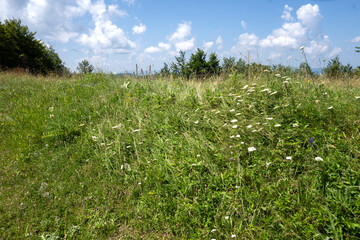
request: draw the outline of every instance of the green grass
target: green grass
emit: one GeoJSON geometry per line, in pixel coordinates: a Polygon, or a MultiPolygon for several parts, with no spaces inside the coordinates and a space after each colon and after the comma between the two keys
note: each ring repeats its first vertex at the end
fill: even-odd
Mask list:
{"type": "Polygon", "coordinates": [[[331,81],[321,84],[319,79],[308,81],[300,78],[288,80],[288,85],[282,82],[286,79],[269,74],[248,79],[233,75],[203,82],[160,79],[117,78],[101,74],[93,74],[69,79],[41,78],[2,73],[0,82],[0,238],[7,239],[229,239],[235,234],[235,239],[360,239],[360,98],[359,80],[331,81]],[[257,148],[250,153],[249,147],[257,148]],[[318,156],[324,161],[315,161],[318,156]]]}

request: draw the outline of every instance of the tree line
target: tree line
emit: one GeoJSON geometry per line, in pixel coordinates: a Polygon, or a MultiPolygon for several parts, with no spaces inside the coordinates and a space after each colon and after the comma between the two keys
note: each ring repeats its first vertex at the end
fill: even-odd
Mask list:
{"type": "MultiPolygon", "coordinates": [[[[277,71],[287,75],[294,74],[302,74],[311,77],[316,75],[307,62],[302,62],[296,70],[291,67],[280,64],[271,66],[253,62],[247,62],[241,58],[237,60],[235,57],[227,57],[223,58],[222,65],[215,52],[210,54],[207,61],[207,55],[204,50],[197,48],[196,52],[191,54],[189,60],[185,59],[186,52],[180,51],[178,56],[176,56],[174,61],[169,64],[165,62],[159,73],[161,76],[168,76],[181,77],[188,80],[190,77],[203,78],[214,76],[224,73],[240,73],[247,76],[260,74],[261,72],[268,71],[277,71]]],[[[341,63],[339,57],[337,56],[328,61],[326,67],[323,68],[323,72],[327,77],[334,78],[345,76],[352,76],[356,75],[360,77],[360,66],[354,69],[350,64],[344,65],[341,63]]],[[[360,53],[360,47],[356,47],[355,51],[360,53]]]]}
{"type": "Polygon", "coordinates": [[[35,32],[31,32],[28,27],[21,24],[21,20],[14,19],[10,19],[3,22],[0,21],[0,66],[1,70],[17,68],[27,69],[30,73],[46,75],[50,73],[63,74],[69,72],[60,58],[51,46],[48,46],[41,41],[35,38],[35,32]]]}

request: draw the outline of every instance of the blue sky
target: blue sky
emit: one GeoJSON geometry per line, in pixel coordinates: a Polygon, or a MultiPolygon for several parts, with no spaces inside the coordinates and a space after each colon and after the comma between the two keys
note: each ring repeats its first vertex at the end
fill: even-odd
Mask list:
{"type": "Polygon", "coordinates": [[[219,58],[232,56],[264,64],[281,64],[297,67],[304,60],[299,49],[303,45],[310,65],[315,68],[323,67],[328,60],[339,54],[342,63],[356,66],[360,65],[360,53],[355,53],[355,46],[360,46],[360,0],[323,0],[301,1],[266,0],[254,1],[228,0],[184,0],[180,1],[162,0],[153,1],[145,0],[79,0],[75,1],[61,0],[0,0],[0,21],[10,18],[19,18],[33,31],[37,32],[36,37],[53,46],[67,66],[74,71],[81,59],[87,59],[95,66],[107,72],[133,72],[136,64],[145,69],[152,64],[152,69],[159,70],[165,62],[172,62],[180,49],[185,51],[188,58],[198,47],[209,53],[216,52],[219,58]]]}

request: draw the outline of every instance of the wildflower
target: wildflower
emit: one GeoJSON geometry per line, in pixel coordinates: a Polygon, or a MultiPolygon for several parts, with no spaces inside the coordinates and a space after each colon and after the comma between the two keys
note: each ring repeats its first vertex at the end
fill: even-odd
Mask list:
{"type": "Polygon", "coordinates": [[[292,124],[293,127],[298,127],[300,126],[296,123],[292,124]]]}
{"type": "Polygon", "coordinates": [[[199,122],[198,120],[193,123],[197,124],[199,123],[199,122]]]}
{"type": "Polygon", "coordinates": [[[264,72],[270,72],[270,70],[266,69],[265,68],[264,72]]]}
{"type": "Polygon", "coordinates": [[[356,96],[358,97],[355,97],[355,101],[356,100],[360,99],[360,96],[356,96]]]}
{"type": "Polygon", "coordinates": [[[273,118],[271,117],[267,118],[264,119],[268,120],[273,120],[273,118]]]}
{"type": "Polygon", "coordinates": [[[229,160],[232,161],[233,159],[231,156],[229,160]]]}
{"type": "Polygon", "coordinates": [[[231,136],[230,137],[230,138],[234,138],[234,135],[233,135],[231,136]]]}
{"type": "Polygon", "coordinates": [[[133,132],[138,132],[142,130],[140,129],[137,129],[133,130],[133,132]]]}
{"type": "Polygon", "coordinates": [[[248,88],[248,85],[246,85],[241,89],[245,89],[248,88]]]}
{"type": "Polygon", "coordinates": [[[287,160],[292,160],[292,157],[291,156],[287,156],[286,159],[287,160]]]}
{"type": "Polygon", "coordinates": [[[252,130],[252,132],[257,132],[257,130],[252,130]]]}
{"type": "Polygon", "coordinates": [[[234,234],[230,236],[232,237],[230,238],[235,238],[237,236],[234,234]]]}
{"type": "Polygon", "coordinates": [[[240,186],[235,186],[235,188],[240,188],[240,186]]]}
{"type": "Polygon", "coordinates": [[[221,111],[217,111],[216,113],[215,111],[215,114],[219,114],[220,112],[221,111]]]}
{"type": "Polygon", "coordinates": [[[100,207],[98,205],[97,210],[100,210],[100,207]]]}
{"type": "Polygon", "coordinates": [[[241,136],[238,134],[235,136],[238,138],[241,136]]]}
{"type": "Polygon", "coordinates": [[[50,114],[49,118],[50,116],[50,118],[54,118],[54,114],[50,114]]]}
{"type": "Polygon", "coordinates": [[[267,165],[265,166],[269,166],[272,162],[269,162],[265,164],[267,165]]]}
{"type": "Polygon", "coordinates": [[[237,122],[237,119],[235,119],[230,121],[233,123],[237,122]]]}
{"type": "Polygon", "coordinates": [[[217,230],[216,229],[212,229],[211,232],[216,232],[217,230]]]}
{"type": "Polygon", "coordinates": [[[96,136],[92,136],[92,140],[95,141],[99,140],[98,139],[96,136]]]}
{"type": "Polygon", "coordinates": [[[331,106],[326,109],[330,110],[333,109],[333,106],[331,106]]]}
{"type": "Polygon", "coordinates": [[[231,127],[233,128],[237,128],[239,126],[235,125],[233,126],[231,127]]]}
{"type": "Polygon", "coordinates": [[[249,147],[248,150],[250,152],[252,152],[256,150],[256,148],[254,147],[249,147]]]}
{"type": "Polygon", "coordinates": [[[275,127],[281,127],[281,125],[280,124],[276,124],[275,127]]]}
{"type": "Polygon", "coordinates": [[[301,50],[305,49],[304,48],[304,46],[302,46],[298,49],[301,50]]]}
{"type": "Polygon", "coordinates": [[[200,157],[200,154],[197,154],[197,157],[200,157]]]}
{"type": "Polygon", "coordinates": [[[289,78],[286,78],[287,81],[291,80],[291,78],[287,77],[289,78]]]}
{"type": "Polygon", "coordinates": [[[265,92],[266,90],[266,92],[270,92],[270,90],[266,88],[266,89],[261,90],[261,92],[265,92]]]}
{"type": "Polygon", "coordinates": [[[288,81],[284,81],[283,84],[288,84],[289,82],[288,81]]]}
{"type": "Polygon", "coordinates": [[[324,160],[320,157],[315,157],[315,161],[322,161],[324,160]]]}
{"type": "Polygon", "coordinates": [[[231,109],[230,112],[234,112],[235,110],[236,109],[231,109]]]}
{"type": "Polygon", "coordinates": [[[275,74],[276,77],[281,77],[281,75],[279,74],[275,74]]]}
{"type": "Polygon", "coordinates": [[[252,128],[252,125],[248,125],[247,128],[252,128]]]}
{"type": "Polygon", "coordinates": [[[277,93],[277,91],[273,91],[275,92],[270,93],[270,95],[273,95],[277,93]]]}
{"type": "Polygon", "coordinates": [[[138,185],[141,185],[143,183],[139,182],[138,185]]]}
{"type": "Polygon", "coordinates": [[[225,216],[225,219],[228,220],[229,218],[229,216],[225,216]]]}
{"type": "Polygon", "coordinates": [[[241,113],[237,113],[235,116],[241,115],[241,113]]]}
{"type": "Polygon", "coordinates": [[[244,142],[241,142],[241,144],[244,144],[244,142]]]}
{"type": "Polygon", "coordinates": [[[49,111],[52,112],[54,111],[54,107],[52,106],[53,107],[49,107],[49,111]]]}

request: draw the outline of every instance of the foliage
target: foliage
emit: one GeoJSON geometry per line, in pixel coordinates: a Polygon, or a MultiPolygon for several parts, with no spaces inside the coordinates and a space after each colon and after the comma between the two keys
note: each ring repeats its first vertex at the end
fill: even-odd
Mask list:
{"type": "Polygon", "coordinates": [[[328,63],[325,69],[324,70],[326,76],[328,77],[335,78],[339,77],[343,75],[352,75],[352,66],[349,64],[348,64],[344,66],[340,61],[339,57],[337,56],[328,61],[328,63]]]}
{"type": "Polygon", "coordinates": [[[355,52],[360,53],[360,47],[354,47],[356,48],[355,52]]]}
{"type": "Polygon", "coordinates": [[[188,68],[191,73],[197,77],[202,77],[206,75],[208,73],[209,69],[208,62],[207,64],[206,57],[206,53],[202,50],[198,48],[196,52],[193,55],[192,53],[188,63],[188,68]]]}
{"type": "Polygon", "coordinates": [[[306,62],[302,62],[299,66],[298,71],[303,74],[307,76],[314,76],[314,73],[311,69],[308,63],[306,62]]]}
{"type": "Polygon", "coordinates": [[[22,68],[27,69],[32,73],[36,73],[47,74],[51,72],[54,72],[58,74],[62,74],[68,72],[58,55],[51,46],[49,47],[39,40],[35,39],[35,33],[29,31],[28,27],[21,25],[21,20],[12,19],[10,20],[5,20],[5,23],[0,22],[0,65],[2,69],[19,67],[22,68]]]}
{"type": "Polygon", "coordinates": [[[0,75],[0,239],[217,239],[357,239],[360,234],[360,183],[359,146],[360,82],[329,82],[325,84],[300,78],[288,78],[286,86],[276,72],[266,72],[265,77],[239,78],[224,77],[222,81],[181,81],[179,77],[167,82],[162,78],[146,81],[126,76],[122,78],[100,74],[89,74],[72,78],[49,78],[12,75],[8,73],[0,75]]]}
{"type": "Polygon", "coordinates": [[[209,74],[213,74],[215,75],[219,74],[221,70],[220,61],[217,56],[214,52],[210,54],[208,62],[207,61],[208,67],[208,72],[209,74]]]}
{"type": "Polygon", "coordinates": [[[77,68],[79,72],[80,73],[84,74],[91,73],[93,72],[94,68],[88,61],[89,60],[83,59],[85,60],[82,60],[79,64],[77,68]]]}
{"type": "Polygon", "coordinates": [[[164,63],[164,65],[162,69],[160,71],[160,75],[164,77],[165,76],[169,76],[170,74],[170,69],[167,63],[164,63]]]}

